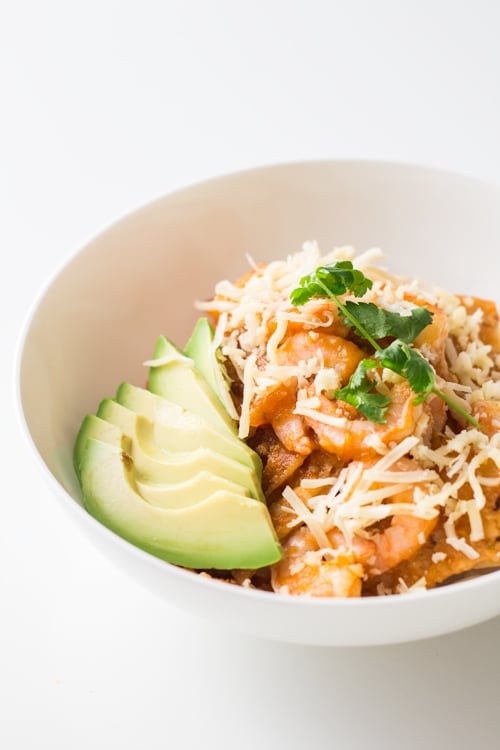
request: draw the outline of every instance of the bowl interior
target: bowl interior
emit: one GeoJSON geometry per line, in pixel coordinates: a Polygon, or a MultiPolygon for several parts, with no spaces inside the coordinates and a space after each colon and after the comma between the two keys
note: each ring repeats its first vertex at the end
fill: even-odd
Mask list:
{"type": "Polygon", "coordinates": [[[376,246],[383,248],[390,270],[422,277],[451,290],[494,298],[497,294],[496,261],[500,239],[500,190],[463,177],[418,167],[367,162],[321,162],[270,167],[213,180],[166,197],[130,215],[92,241],[63,269],[44,293],[28,326],[20,363],[20,392],[25,421],[36,450],[49,470],[77,504],[81,499],[71,463],[72,446],[83,415],[94,411],[102,397],[114,394],[121,380],[144,385],[147,373],[141,363],[151,356],[156,337],[162,332],[183,346],[198,315],[192,302],[211,296],[216,280],[236,277],[248,269],[246,253],[259,262],[281,257],[299,250],[304,240],[317,240],[324,250],[349,243],[359,251],[376,246]]]}

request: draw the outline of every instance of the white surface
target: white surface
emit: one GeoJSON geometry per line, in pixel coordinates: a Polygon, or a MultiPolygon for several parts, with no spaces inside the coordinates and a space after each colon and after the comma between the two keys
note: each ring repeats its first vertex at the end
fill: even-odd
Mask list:
{"type": "Polygon", "coordinates": [[[256,2],[185,2],[12,3],[1,6],[0,63],[2,93],[0,185],[4,367],[1,376],[6,405],[2,427],[3,509],[0,531],[0,745],[9,748],[196,748],[300,747],[328,742],[329,746],[398,748],[496,746],[496,686],[500,673],[499,620],[447,637],[405,646],[360,650],[328,650],[280,646],[215,632],[169,608],[113,568],[80,537],[46,489],[18,432],[11,401],[11,364],[19,327],[31,300],[49,273],[89,238],[120,215],[164,192],[215,174],[267,162],[326,157],[366,157],[418,161],[500,181],[500,111],[497,94],[499,12],[493,2],[256,2]]]}

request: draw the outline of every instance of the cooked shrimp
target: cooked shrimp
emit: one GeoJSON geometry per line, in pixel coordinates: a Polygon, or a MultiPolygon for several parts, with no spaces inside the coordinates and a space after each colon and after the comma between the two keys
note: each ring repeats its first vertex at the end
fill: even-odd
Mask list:
{"type": "Polygon", "coordinates": [[[276,434],[287,450],[306,456],[312,452],[314,445],[307,428],[302,417],[293,413],[293,410],[283,410],[270,422],[276,434]]]}
{"type": "Polygon", "coordinates": [[[297,388],[296,377],[290,383],[280,383],[277,387],[267,389],[264,393],[258,395],[250,407],[250,425],[254,427],[270,424],[286,450],[306,456],[312,452],[314,445],[309,433],[309,430],[300,416],[293,413],[296,405],[297,388]]]}
{"type": "Polygon", "coordinates": [[[344,323],[336,304],[331,300],[323,298],[311,298],[296,314],[300,316],[299,320],[293,318],[293,314],[290,314],[290,319],[288,325],[289,332],[298,331],[303,331],[305,327],[316,328],[320,328],[322,332],[337,335],[346,339],[352,329],[344,323]]]}
{"type": "Polygon", "coordinates": [[[256,395],[253,399],[250,408],[250,426],[255,427],[270,424],[275,414],[280,412],[285,407],[289,406],[292,397],[295,393],[297,387],[291,382],[286,383],[279,383],[272,387],[266,388],[266,390],[256,395]]]}
{"type": "Polygon", "coordinates": [[[422,412],[422,405],[414,405],[415,395],[408,383],[404,381],[393,386],[391,393],[391,402],[386,415],[386,424],[375,423],[363,417],[348,418],[344,415],[353,409],[346,409],[346,405],[339,401],[331,401],[324,396],[320,397],[321,403],[320,414],[327,417],[333,417],[332,424],[309,416],[305,418],[306,424],[313,430],[320,445],[325,450],[335,454],[345,461],[378,455],[393,442],[398,442],[413,433],[417,422],[422,412]],[[339,423],[334,423],[336,418],[339,423]]]}
{"type": "Polygon", "coordinates": [[[323,332],[302,330],[286,337],[276,351],[278,364],[289,365],[297,365],[301,362],[306,362],[316,358],[323,367],[335,369],[339,376],[341,383],[345,384],[360,362],[366,355],[356,344],[342,337],[323,332]]]}
{"type": "Polygon", "coordinates": [[[413,346],[421,351],[424,356],[433,366],[438,374],[443,378],[447,378],[448,374],[448,365],[445,354],[446,344],[449,333],[449,328],[447,316],[443,310],[420,298],[409,295],[405,295],[405,299],[420,307],[424,306],[433,314],[432,322],[422,330],[413,343],[413,346]]]}
{"type": "MultiPolygon", "coordinates": [[[[398,515],[393,517],[391,524],[385,531],[375,534],[372,539],[376,547],[376,554],[370,568],[370,575],[378,575],[396,566],[401,562],[410,558],[423,546],[436,525],[439,515],[431,519],[425,519],[410,515],[398,515]]],[[[405,502],[402,494],[398,501],[405,502]]],[[[405,494],[412,495],[411,490],[405,494]]]]}
{"type": "Polygon", "coordinates": [[[355,555],[344,548],[330,551],[326,550],[319,550],[317,542],[307,527],[302,527],[290,535],[283,546],[284,552],[283,559],[271,567],[271,584],[274,591],[294,595],[317,597],[357,597],[361,595],[363,571],[363,565],[355,560],[355,555]]]}
{"type": "MultiPolygon", "coordinates": [[[[393,515],[389,526],[385,529],[372,532],[368,538],[354,535],[348,546],[340,529],[334,528],[325,532],[333,550],[319,550],[318,544],[308,527],[302,526],[285,537],[292,516],[282,504],[276,503],[271,509],[274,525],[281,530],[280,538],[284,539],[284,558],[272,568],[271,582],[274,590],[285,590],[292,594],[308,594],[312,596],[356,596],[361,594],[362,579],[380,575],[413,556],[427,541],[438,521],[439,515],[437,511],[432,518],[421,518],[410,513],[393,515]]],[[[415,501],[415,487],[420,488],[424,493],[428,488],[428,482],[418,482],[412,488],[402,483],[401,491],[391,497],[391,503],[413,505],[415,501]]],[[[413,459],[401,458],[387,471],[394,472],[413,472],[419,468],[413,459]]],[[[374,481],[370,488],[375,490],[383,485],[374,481]]],[[[297,493],[301,493],[301,488],[295,488],[297,493]]]]}
{"type": "MultiPolygon", "coordinates": [[[[376,552],[370,562],[368,575],[379,575],[412,557],[426,542],[438,522],[439,515],[437,512],[432,518],[424,518],[409,514],[398,514],[393,516],[390,525],[385,529],[371,535],[370,539],[374,543],[376,552]]],[[[429,486],[424,482],[416,483],[412,488],[405,488],[399,493],[391,497],[391,502],[399,504],[403,503],[414,504],[415,487],[419,487],[424,493],[429,486]]],[[[391,467],[390,471],[414,471],[419,466],[412,459],[402,458],[391,467]]],[[[378,486],[374,483],[373,488],[378,486]]]]}
{"type": "MultiPolygon", "coordinates": [[[[304,455],[310,454],[314,447],[309,430],[301,416],[294,413],[297,397],[298,379],[294,376],[287,381],[271,387],[256,396],[250,407],[250,426],[255,427],[270,423],[286,449],[304,455]]],[[[338,374],[340,383],[345,384],[363,357],[363,352],[353,343],[336,335],[303,330],[286,336],[277,350],[276,357],[278,365],[292,366],[317,360],[317,369],[324,367],[335,369],[338,374]]]]}

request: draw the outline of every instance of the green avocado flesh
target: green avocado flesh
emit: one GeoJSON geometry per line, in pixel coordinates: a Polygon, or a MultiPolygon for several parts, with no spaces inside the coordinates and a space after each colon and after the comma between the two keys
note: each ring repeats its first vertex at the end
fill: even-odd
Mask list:
{"type": "MultiPolygon", "coordinates": [[[[154,477],[154,482],[183,483],[197,472],[208,471],[222,478],[237,482],[249,491],[252,497],[264,502],[260,482],[260,478],[251,467],[220,452],[215,448],[210,448],[200,443],[190,450],[184,450],[180,445],[178,450],[174,451],[175,437],[179,434],[179,442],[182,442],[182,430],[176,429],[164,424],[151,422],[143,416],[129,410],[111,399],[105,399],[101,403],[97,412],[97,416],[117,426],[131,443],[130,455],[133,459],[137,474],[142,478],[154,477]]],[[[235,447],[239,447],[239,440],[233,439],[235,447]]]]}
{"type": "Polygon", "coordinates": [[[144,436],[139,432],[139,440],[132,440],[130,451],[138,476],[143,480],[151,480],[157,483],[183,483],[195,474],[204,471],[212,473],[219,477],[235,482],[248,491],[250,495],[262,503],[263,497],[260,485],[253,472],[241,464],[231,460],[209,449],[201,448],[188,453],[170,454],[159,449],[153,453],[154,445],[144,436]]]}
{"type": "Polygon", "coordinates": [[[81,465],[87,442],[91,438],[99,439],[112,445],[126,450],[128,446],[123,446],[123,433],[118,427],[105,421],[94,415],[87,415],[83,421],[75,443],[73,455],[73,461],[76,472],[79,477],[81,473],[81,465]]]}
{"type": "Polygon", "coordinates": [[[207,318],[199,318],[193,330],[192,334],[185,347],[184,354],[192,359],[196,368],[218,396],[218,383],[215,370],[217,364],[212,347],[214,332],[207,318]]]}
{"type": "MultiPolygon", "coordinates": [[[[83,421],[74,446],[74,463],[82,488],[84,505],[98,520],[129,541],[166,561],[196,569],[260,568],[276,562],[282,554],[261,488],[262,465],[259,456],[237,437],[234,423],[212,389],[191,361],[163,336],[159,338],[154,355],[155,362],[150,371],[150,391],[125,383],[120,384],[115,399],[107,398],[100,402],[96,415],[87,415],[83,421]]],[[[193,339],[199,342],[204,338],[197,334],[193,339]]]]}
{"type": "Polygon", "coordinates": [[[213,347],[214,331],[207,318],[202,317],[198,319],[191,336],[186,345],[184,352],[186,356],[192,358],[196,368],[201,374],[212,389],[222,402],[220,390],[224,382],[217,359],[216,353],[213,347]]]}
{"type": "Polygon", "coordinates": [[[137,546],[169,562],[192,568],[214,568],[221,569],[262,567],[280,559],[281,553],[266,507],[263,503],[222,490],[214,493],[205,500],[193,506],[171,509],[154,506],[144,501],[136,490],[133,475],[133,467],[128,457],[118,447],[91,438],[87,442],[81,468],[82,485],[85,489],[85,503],[89,511],[106,526],[137,546]]]}
{"type": "Polygon", "coordinates": [[[196,368],[212,389],[225,409],[224,404],[232,404],[230,389],[224,370],[217,357],[217,351],[214,347],[214,330],[207,318],[201,317],[197,322],[184,350],[184,354],[192,359],[196,368]]]}
{"type": "Polygon", "coordinates": [[[201,417],[213,427],[224,434],[228,434],[232,437],[236,436],[235,422],[231,418],[215,393],[195,367],[193,361],[187,357],[171,342],[163,336],[159,336],[154,351],[153,360],[158,362],[150,367],[149,376],[149,390],[201,417]]]}
{"type": "Polygon", "coordinates": [[[200,417],[188,411],[182,407],[144,389],[123,382],[117,390],[116,400],[119,404],[155,423],[156,438],[163,449],[174,451],[190,451],[200,447],[209,447],[213,450],[253,468],[260,480],[262,472],[262,464],[259,456],[244,443],[233,436],[229,436],[218,431],[200,417]],[[169,428],[174,425],[179,429],[173,430],[169,428]]]}
{"type": "Polygon", "coordinates": [[[191,506],[204,500],[211,494],[219,490],[222,490],[247,497],[251,497],[249,491],[237,483],[222,478],[207,471],[200,472],[181,483],[162,484],[156,483],[149,483],[142,481],[136,476],[135,481],[137,490],[142,497],[153,505],[170,508],[191,506]]]}

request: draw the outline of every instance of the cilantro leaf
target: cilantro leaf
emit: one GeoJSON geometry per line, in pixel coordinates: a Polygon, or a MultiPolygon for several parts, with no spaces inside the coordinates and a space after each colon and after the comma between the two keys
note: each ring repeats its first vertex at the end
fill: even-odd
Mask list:
{"type": "MultiPolygon", "coordinates": [[[[408,344],[413,342],[420,332],[432,322],[433,315],[426,307],[417,307],[411,310],[410,315],[404,315],[386,310],[372,303],[358,302],[358,303],[348,300],[344,304],[351,314],[375,340],[387,337],[394,337],[408,344]]],[[[347,324],[352,325],[350,320],[346,319],[347,324]]]]}
{"type": "Polygon", "coordinates": [[[422,403],[433,389],[435,384],[435,372],[432,366],[416,349],[409,348],[409,357],[404,374],[408,380],[412,388],[418,396],[415,403],[422,403]]]}
{"type": "Polygon", "coordinates": [[[375,353],[377,359],[383,367],[387,368],[407,379],[412,389],[417,395],[416,404],[422,402],[432,391],[435,385],[435,373],[430,363],[416,350],[403,341],[396,339],[386,348],[375,353]]]}
{"type": "Polygon", "coordinates": [[[338,389],[336,393],[339,393],[347,388],[365,389],[367,392],[375,386],[373,380],[368,376],[368,372],[380,366],[379,362],[373,359],[365,358],[358,365],[350,378],[348,386],[342,389],[338,389]]]}
{"type": "Polygon", "coordinates": [[[385,423],[385,415],[391,399],[381,394],[373,391],[374,387],[374,382],[368,375],[368,371],[379,366],[377,361],[370,359],[365,359],[360,362],[346,386],[336,391],[335,397],[357,408],[359,412],[372,422],[381,423],[385,423]]]}
{"type": "Polygon", "coordinates": [[[298,307],[304,304],[312,298],[315,297],[325,297],[325,292],[323,287],[311,281],[307,282],[306,279],[309,277],[302,277],[299,283],[304,285],[296,288],[291,292],[290,298],[293,305],[298,307]]]}
{"type": "Polygon", "coordinates": [[[351,291],[357,297],[362,296],[374,283],[360,271],[354,268],[351,261],[346,260],[319,267],[313,272],[301,278],[298,287],[291,292],[290,297],[292,304],[298,306],[303,304],[313,297],[331,298],[352,327],[376,349],[380,348],[375,340],[363,326],[350,312],[339,298],[339,296],[351,291]]]}
{"type": "Polygon", "coordinates": [[[361,296],[372,287],[373,282],[360,271],[354,268],[351,261],[346,260],[318,267],[315,271],[301,278],[298,287],[292,291],[290,296],[292,303],[297,306],[304,304],[313,297],[330,297],[334,299],[338,296],[350,292],[357,297],[361,296]]]}
{"type": "Polygon", "coordinates": [[[330,298],[335,302],[346,323],[374,348],[376,360],[363,359],[345,387],[336,391],[335,397],[354,406],[372,422],[383,423],[390,399],[374,391],[374,385],[367,372],[375,367],[385,367],[406,378],[416,395],[415,404],[421,404],[431,392],[441,398],[448,406],[476,428],[481,428],[477,420],[452,398],[436,387],[434,369],[419,351],[410,347],[422,330],[432,322],[433,314],[423,306],[412,309],[408,316],[385,310],[372,303],[345,301],[338,298],[349,292],[360,298],[374,285],[361,271],[354,269],[351,261],[346,260],[318,267],[315,271],[301,278],[298,286],[290,293],[292,305],[301,306],[314,297],[330,298]],[[378,341],[387,337],[395,338],[393,342],[384,349],[378,341]]]}

